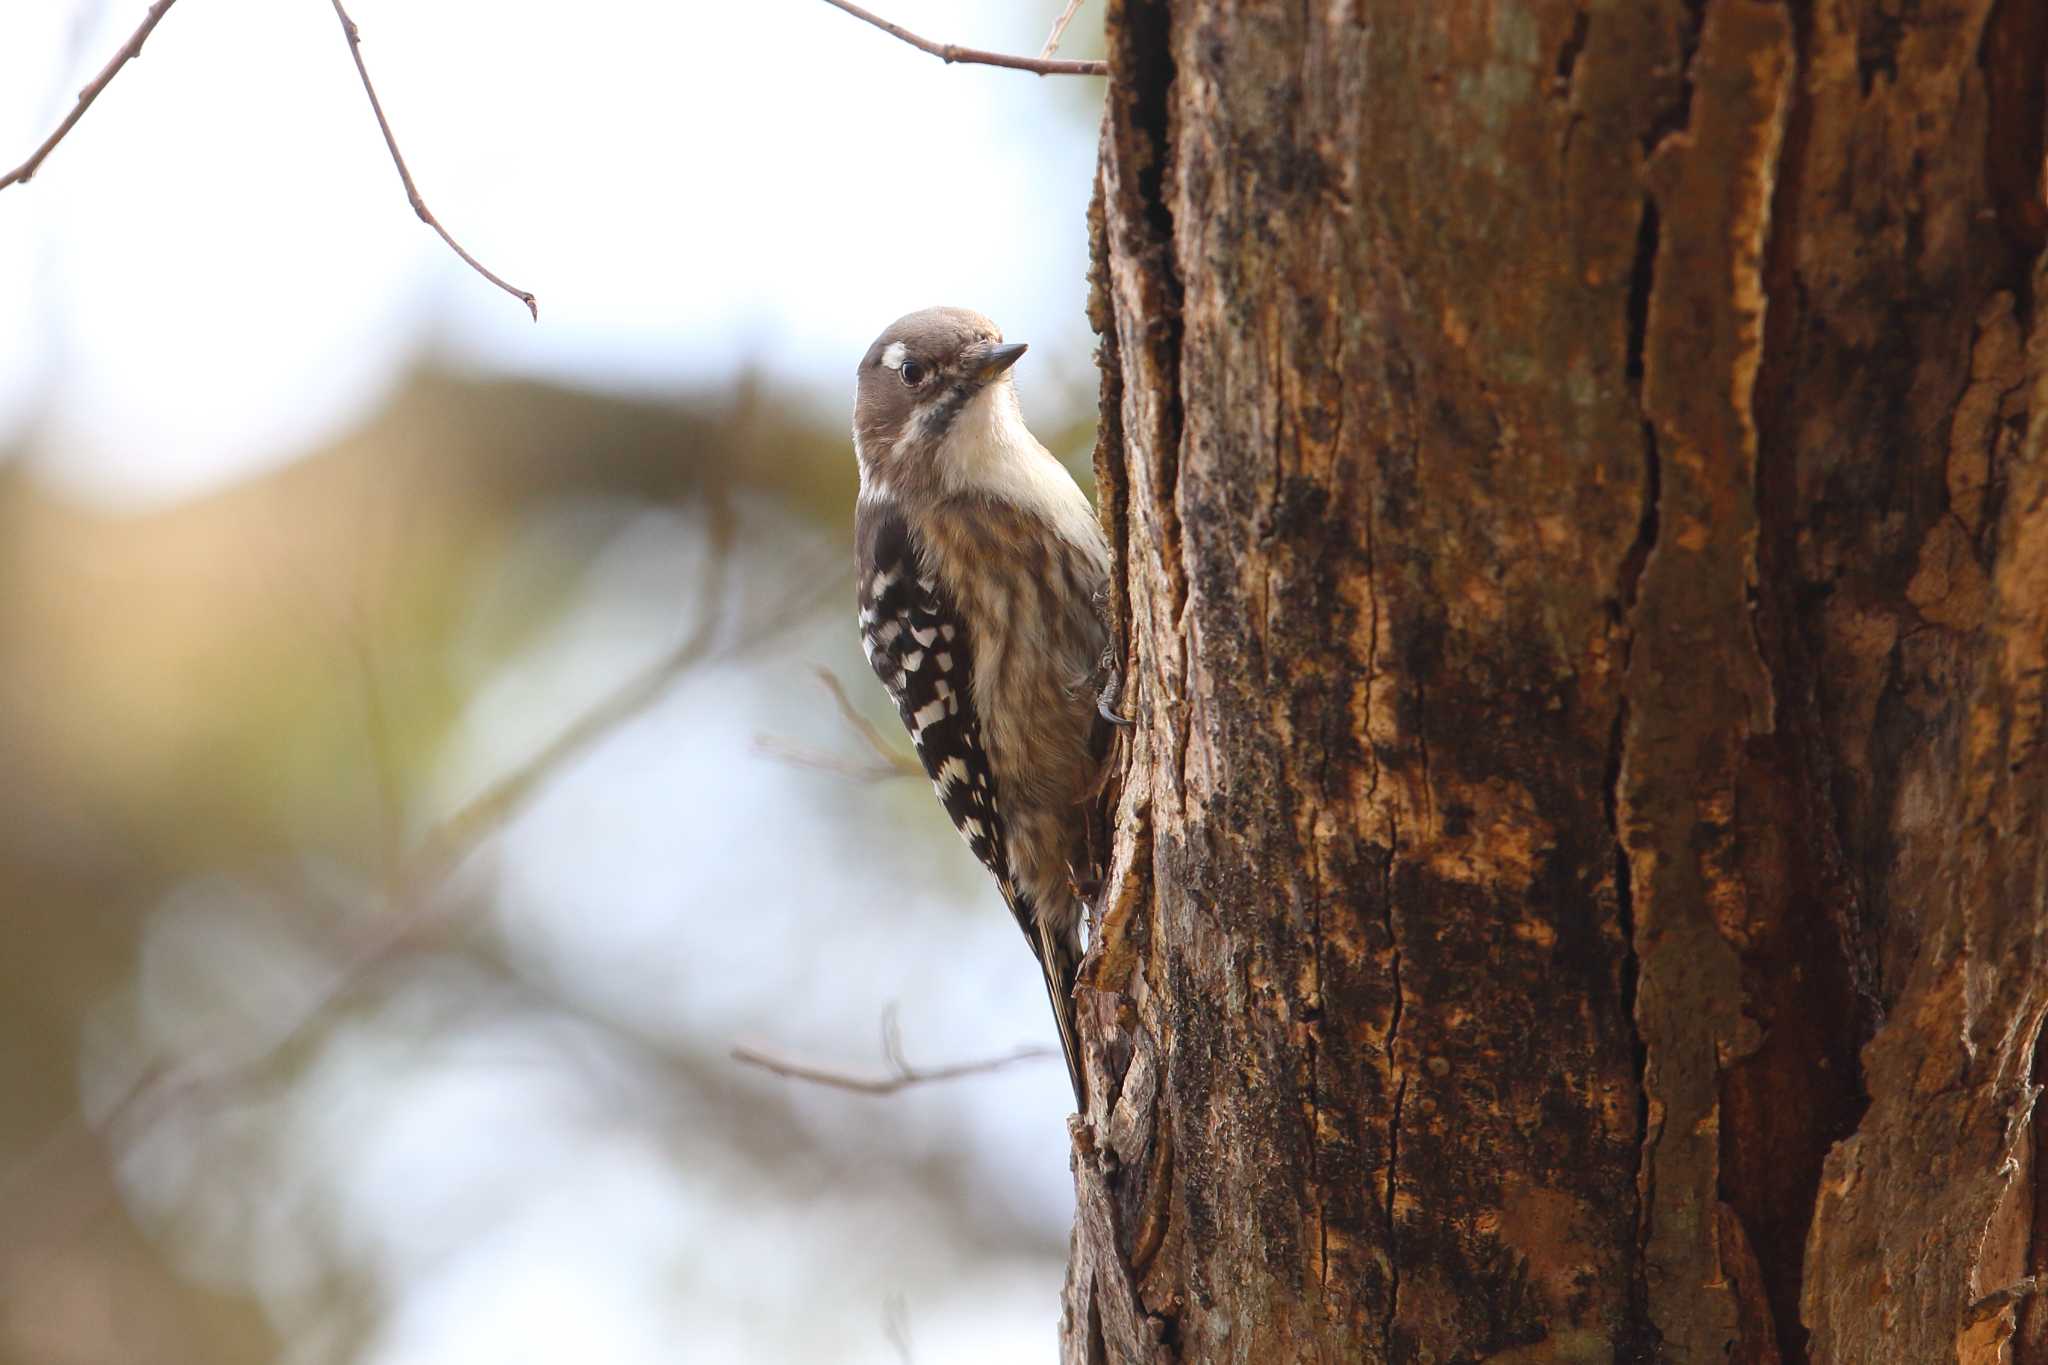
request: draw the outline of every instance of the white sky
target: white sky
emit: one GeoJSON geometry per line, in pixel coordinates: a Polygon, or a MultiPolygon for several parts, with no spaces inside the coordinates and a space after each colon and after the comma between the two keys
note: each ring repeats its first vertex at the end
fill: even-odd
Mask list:
{"type": "MultiPolygon", "coordinates": [[[[977,307],[1044,353],[1084,353],[1085,206],[1093,167],[1092,83],[940,63],[814,0],[581,0],[353,0],[366,58],[420,189],[446,227],[487,265],[540,297],[541,321],[467,269],[409,212],[329,6],[320,0],[183,0],[30,183],[0,193],[0,442],[40,423],[46,474],[77,496],[130,504],[176,499],[288,456],[351,418],[426,346],[469,364],[651,392],[717,381],[745,363],[836,392],[871,337],[898,314],[939,301],[977,307]]],[[[15,0],[0,9],[0,161],[11,166],[38,142],[143,12],[142,0],[15,0]]],[[[1058,5],[888,0],[889,16],[939,40],[1034,51],[1058,5]]]]}

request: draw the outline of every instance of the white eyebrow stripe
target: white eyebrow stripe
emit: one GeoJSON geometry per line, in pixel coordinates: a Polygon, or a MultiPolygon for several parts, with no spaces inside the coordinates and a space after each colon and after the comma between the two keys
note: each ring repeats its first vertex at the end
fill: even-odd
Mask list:
{"type": "Polygon", "coordinates": [[[885,350],[881,359],[881,365],[893,370],[900,369],[907,356],[906,348],[903,342],[897,341],[890,344],[885,350]]]}

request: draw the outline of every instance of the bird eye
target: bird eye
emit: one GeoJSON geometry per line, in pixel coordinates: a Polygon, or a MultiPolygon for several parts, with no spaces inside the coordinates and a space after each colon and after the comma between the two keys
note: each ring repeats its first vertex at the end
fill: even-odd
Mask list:
{"type": "Polygon", "coordinates": [[[912,360],[905,360],[900,367],[900,375],[904,383],[908,386],[914,387],[923,381],[925,374],[924,367],[912,360]]]}

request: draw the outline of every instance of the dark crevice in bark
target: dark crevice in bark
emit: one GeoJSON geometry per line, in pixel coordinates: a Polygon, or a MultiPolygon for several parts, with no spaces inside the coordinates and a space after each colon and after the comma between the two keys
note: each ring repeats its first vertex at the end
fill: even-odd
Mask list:
{"type": "MultiPolygon", "coordinates": [[[[1163,317],[1152,320],[1162,332],[1155,344],[1161,363],[1161,387],[1169,401],[1157,456],[1160,463],[1162,491],[1160,506],[1171,516],[1169,531],[1178,557],[1179,505],[1177,494],[1184,407],[1181,371],[1184,290],[1174,254],[1175,226],[1168,175],[1173,153],[1171,94],[1176,75],[1171,6],[1162,0],[1127,3],[1112,30],[1118,35],[1113,64],[1127,93],[1131,131],[1147,143],[1150,151],[1135,168],[1139,202],[1154,239],[1151,267],[1165,294],[1163,317]]],[[[1185,607],[1186,576],[1176,574],[1183,598],[1175,603],[1176,615],[1185,607]]]]}
{"type": "Polygon", "coordinates": [[[1644,498],[1636,537],[1623,559],[1618,576],[1617,607],[1624,625],[1635,608],[1639,596],[1642,576],[1659,534],[1659,503],[1661,495],[1661,462],[1654,427],[1647,420],[1642,425],[1645,456],[1644,498]]]}
{"type": "Polygon", "coordinates": [[[1988,97],[1985,150],[1987,182],[2000,225],[2013,249],[1998,286],[2014,292],[2021,331],[2030,330],[2032,318],[2032,260],[2048,243],[2048,204],[2043,201],[2042,167],[2048,132],[2048,5],[2039,0],[1998,0],[1987,19],[1979,57],[1988,97]]]}
{"type": "MultiPolygon", "coordinates": [[[[1123,0],[1110,6],[1107,24],[1111,73],[1109,136],[1119,144],[1118,157],[1129,175],[1118,204],[1105,206],[1136,239],[1130,247],[1137,269],[1156,283],[1161,296],[1126,341],[1149,361],[1148,392],[1157,392],[1163,411],[1136,436],[1153,471],[1154,503],[1160,523],[1154,547],[1166,565],[1174,618],[1184,614],[1188,587],[1181,546],[1179,483],[1184,409],[1182,366],[1184,290],[1173,255],[1175,228],[1169,172],[1173,150],[1172,92],[1176,76],[1172,8],[1165,0],[1123,0]]],[[[1183,711],[1169,722],[1176,786],[1185,784],[1187,750],[1191,734],[1183,711]]],[[[1169,705],[1185,698],[1158,698],[1169,705]]]]}
{"type": "Polygon", "coordinates": [[[1400,1133],[1408,1079],[1400,1071],[1395,1054],[1402,1018],[1401,957],[1394,899],[1394,868],[1399,846],[1399,815],[1390,811],[1389,847],[1383,864],[1381,893],[1385,928],[1391,945],[1389,970],[1392,1000],[1386,1044],[1388,1075],[1395,1089],[1388,1119],[1384,1196],[1386,1217],[1388,1280],[1386,1309],[1382,1324],[1382,1359],[1394,1361],[1394,1336],[1399,1310],[1401,1283],[1399,1238],[1396,1220],[1396,1200],[1400,1153],[1400,1133]]]}
{"type": "Polygon", "coordinates": [[[1751,778],[1738,800],[1751,808],[1739,817],[1758,848],[1778,843],[1787,866],[1768,865],[1759,875],[1773,884],[1753,888],[1765,919],[1743,959],[1745,1011],[1764,1032],[1757,1049],[1726,1068],[1720,1079],[1719,1198],[1740,1221],[1760,1271],[1784,1365],[1808,1361],[1807,1332],[1799,1317],[1805,1249],[1827,1151],[1853,1131],[1867,1103],[1856,1074],[1859,1026],[1847,967],[1826,909],[1847,892],[1847,883],[1835,867],[1821,803],[1812,800],[1810,768],[1800,760],[1798,735],[1783,732],[1754,740],[1745,763],[1751,778]]]}
{"type": "MultiPolygon", "coordinates": [[[[1618,1360],[1652,1360],[1657,1333],[1650,1320],[1648,1287],[1643,1251],[1648,1234],[1647,1213],[1653,1201],[1647,1150],[1650,1125],[1647,1045],[1635,1020],[1640,968],[1635,946],[1635,918],[1629,858],[1619,819],[1623,756],[1630,710],[1625,698],[1617,709],[1610,741],[1604,787],[1606,823],[1613,842],[1618,934],[1622,943],[1619,989],[1620,1012],[1630,1035],[1632,1069],[1635,1078],[1634,1145],[1640,1159],[1634,1222],[1638,1246],[1630,1274],[1627,1323],[1623,1333],[1624,1347],[1618,1360]]],[[[1628,673],[1624,654],[1623,677],[1628,673]]]]}
{"type": "MultiPolygon", "coordinates": [[[[1099,339],[1095,360],[1098,371],[1098,426],[1093,460],[1098,514],[1103,520],[1112,558],[1106,607],[1110,623],[1112,659],[1119,673],[1110,682],[1116,690],[1116,709],[1131,716],[1128,680],[1131,660],[1130,586],[1130,484],[1127,452],[1122,424],[1122,359],[1118,346],[1110,271],[1104,183],[1098,173],[1088,211],[1090,254],[1088,314],[1091,327],[1099,339]]],[[[1097,805],[1104,814],[1115,809],[1107,793],[1097,805]]]]}
{"type": "Polygon", "coordinates": [[[1119,84],[1128,95],[1132,130],[1147,138],[1155,154],[1135,168],[1139,195],[1148,222],[1159,242],[1171,244],[1175,225],[1165,182],[1171,147],[1170,95],[1175,73],[1171,36],[1171,7],[1163,0],[1126,0],[1116,23],[1119,84]]]}
{"type": "Polygon", "coordinates": [[[1690,126],[1694,87],[1693,66],[1705,20],[1708,0],[1686,0],[1678,35],[1680,51],[1679,80],[1673,97],[1651,120],[1642,139],[1642,147],[1646,155],[1653,154],[1666,137],[1690,126]]]}
{"type": "Polygon", "coordinates": [[[1754,481],[1758,536],[1749,622],[1772,696],[1772,729],[1752,737],[1744,753],[1737,799],[1754,910],[1742,956],[1745,1012],[1763,1032],[1758,1047],[1722,1072],[1719,1198],[1740,1222],[1762,1277],[1783,1365],[1804,1365],[1810,1358],[1809,1334],[1800,1314],[1805,1251],[1827,1152],[1854,1131],[1868,1103],[1860,1071],[1860,1049],[1876,1030],[1874,971],[1865,948],[1868,933],[1844,850],[1834,759],[1823,714],[1824,677],[1805,622],[1797,540],[1804,520],[1797,466],[1796,385],[1806,299],[1795,268],[1802,176],[1814,118],[1805,83],[1812,15],[1804,4],[1791,6],[1796,62],[1764,256],[1765,324],[1763,354],[1751,397],[1758,453],[1754,481]]]}
{"type": "Polygon", "coordinates": [[[1399,1132],[1407,1086],[1406,1077],[1401,1077],[1397,1085],[1389,1125],[1389,1139],[1385,1191],[1390,1231],[1388,1258],[1389,1276],[1387,1307],[1382,1326],[1382,1343],[1383,1359],[1391,1361],[1395,1358],[1394,1336],[1399,1312],[1400,1292],[1400,1267],[1396,1240],[1391,1234],[1399,1157],[1399,1132]]]}
{"type": "MultiPolygon", "coordinates": [[[[1639,1161],[1635,1222],[1638,1247],[1630,1278],[1628,1335],[1638,1343],[1642,1359],[1647,1359],[1657,1333],[1650,1323],[1648,1287],[1642,1253],[1648,1236],[1648,1212],[1653,1203],[1649,1158],[1650,1116],[1647,1044],[1636,1019],[1640,964],[1636,948],[1636,922],[1631,871],[1625,832],[1621,829],[1620,808],[1630,711],[1625,693],[1617,708],[1607,753],[1603,789],[1607,830],[1613,844],[1617,929],[1621,944],[1619,971],[1619,1004],[1623,1025],[1628,1029],[1632,1071],[1635,1079],[1633,1144],[1639,1161]]],[[[1621,676],[1626,687],[1632,650],[1633,616],[1642,570],[1657,538],[1660,480],[1655,440],[1646,423],[1644,501],[1637,541],[1624,562],[1618,586],[1623,615],[1621,676]]]]}
{"type": "Polygon", "coordinates": [[[1898,58],[1906,27],[1904,17],[1897,13],[1887,13],[1882,5],[1872,5],[1860,12],[1856,26],[1856,62],[1861,92],[1868,97],[1880,77],[1895,83],[1898,75],[1898,58]]]}
{"type": "MultiPolygon", "coordinates": [[[[1636,610],[1644,572],[1659,537],[1662,490],[1661,458],[1654,424],[1645,416],[1642,423],[1643,453],[1642,499],[1636,535],[1617,570],[1615,608],[1622,633],[1620,674],[1624,689],[1614,720],[1605,767],[1604,796],[1607,830],[1613,843],[1617,925],[1621,943],[1619,997],[1622,1020],[1629,1034],[1635,1088],[1634,1145],[1638,1158],[1635,1222],[1637,1245],[1629,1280],[1628,1320],[1619,1359],[1652,1359],[1658,1334],[1651,1322],[1645,1256],[1654,1191],[1651,1187],[1648,1047],[1636,1017],[1640,973],[1630,859],[1620,814],[1630,714],[1628,695],[1636,610]]],[[[1649,311],[1661,234],[1659,211],[1653,195],[1644,195],[1627,300],[1625,375],[1641,410],[1649,311]]],[[[1689,107],[1689,82],[1680,109],[1689,107]]]]}
{"type": "Polygon", "coordinates": [[[1578,62],[1585,48],[1589,35],[1591,18],[1587,9],[1582,6],[1575,13],[1571,30],[1560,48],[1556,66],[1553,94],[1561,100],[1569,100],[1578,62]]]}
{"type": "Polygon", "coordinates": [[[1647,318],[1660,232],[1659,211],[1654,197],[1646,195],[1643,200],[1627,300],[1627,340],[1625,358],[1625,376],[1640,397],[1640,386],[1644,376],[1647,318]]]}

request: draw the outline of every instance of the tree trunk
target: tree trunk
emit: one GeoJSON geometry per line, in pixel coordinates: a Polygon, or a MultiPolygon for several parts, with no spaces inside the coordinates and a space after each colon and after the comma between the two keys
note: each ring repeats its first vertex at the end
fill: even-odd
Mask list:
{"type": "Polygon", "coordinates": [[[1100,497],[1116,550],[1125,731],[1110,864],[1082,995],[1094,1104],[1075,1124],[1079,1209],[1063,1329],[1067,1361],[2048,1362],[2048,1308],[2025,1283],[2048,1268],[2048,1182],[2036,1183],[2048,887],[2048,328],[2040,187],[2048,0],[1688,0],[1252,5],[1236,0],[1111,0],[1111,83],[1093,228],[1103,377],[1100,497]]]}

